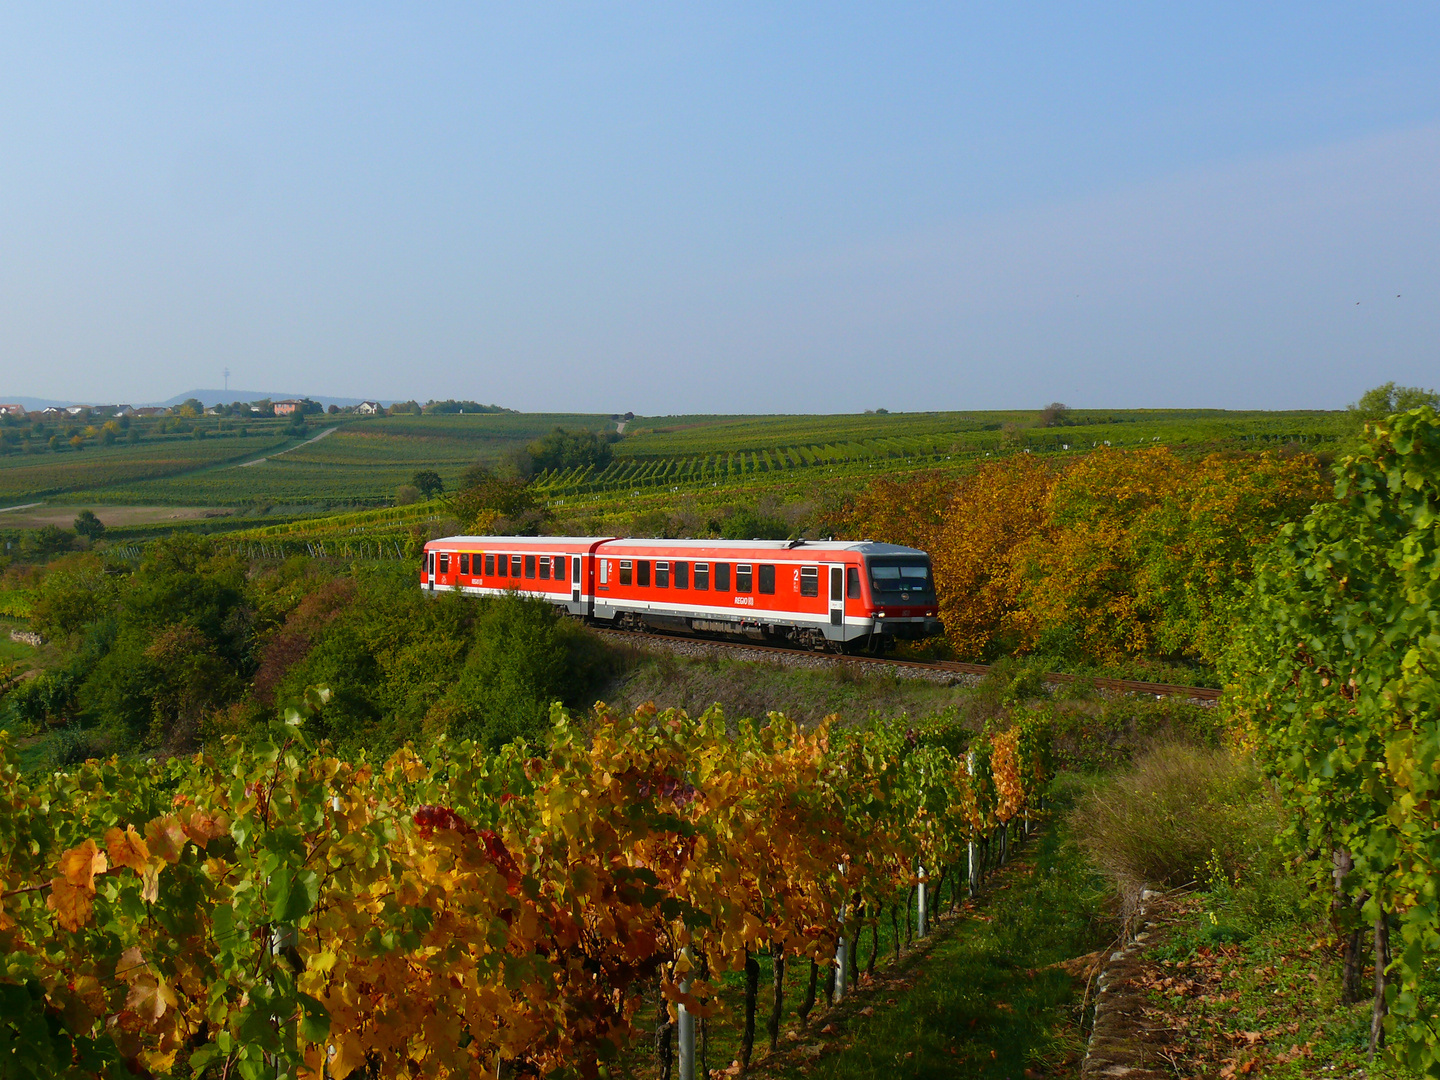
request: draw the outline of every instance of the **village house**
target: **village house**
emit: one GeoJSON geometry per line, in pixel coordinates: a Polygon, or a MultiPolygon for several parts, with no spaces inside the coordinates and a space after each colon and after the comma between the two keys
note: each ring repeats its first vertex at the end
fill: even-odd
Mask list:
{"type": "Polygon", "coordinates": [[[287,416],[292,415],[301,409],[304,404],[303,400],[288,399],[284,400],[273,402],[273,411],[276,416],[287,416]]]}
{"type": "Polygon", "coordinates": [[[0,415],[5,415],[23,418],[27,417],[27,411],[22,405],[16,404],[0,404],[0,415]]]}
{"type": "Polygon", "coordinates": [[[358,415],[378,415],[382,410],[382,406],[377,401],[365,401],[355,408],[358,415]]]}

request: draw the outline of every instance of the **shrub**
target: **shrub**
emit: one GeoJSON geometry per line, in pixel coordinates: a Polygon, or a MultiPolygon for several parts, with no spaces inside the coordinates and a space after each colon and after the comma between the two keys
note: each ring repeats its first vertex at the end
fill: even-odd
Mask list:
{"type": "Polygon", "coordinates": [[[789,525],[781,519],[750,509],[740,509],[723,521],[720,530],[722,538],[733,540],[768,539],[789,539],[792,531],[789,525]]]}
{"type": "Polygon", "coordinates": [[[1206,749],[1172,743],[1159,745],[1141,755],[1130,769],[1082,797],[1074,814],[1074,826],[1081,843],[1095,863],[1114,880],[1123,894],[1132,895],[1144,887],[1174,887],[1213,878],[1216,865],[1233,878],[1265,856],[1280,828],[1271,794],[1252,762],[1223,749],[1206,749]]]}

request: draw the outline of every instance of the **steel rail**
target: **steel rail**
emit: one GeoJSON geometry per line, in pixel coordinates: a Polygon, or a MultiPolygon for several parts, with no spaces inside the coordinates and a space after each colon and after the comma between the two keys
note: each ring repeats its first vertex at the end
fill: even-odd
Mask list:
{"type": "MultiPolygon", "coordinates": [[[[774,653],[795,657],[819,657],[841,662],[903,667],[933,671],[946,671],[983,676],[992,670],[992,665],[950,661],[925,662],[855,654],[841,654],[691,635],[666,634],[662,632],[622,630],[596,626],[605,633],[632,638],[703,644],[774,653]]],[[[1217,700],[1221,695],[1220,689],[1078,675],[1059,672],[1047,672],[1043,677],[1045,681],[1063,683],[1088,682],[1097,688],[1126,693],[1142,693],[1160,697],[1169,696],[1208,701],[1217,700]]]]}

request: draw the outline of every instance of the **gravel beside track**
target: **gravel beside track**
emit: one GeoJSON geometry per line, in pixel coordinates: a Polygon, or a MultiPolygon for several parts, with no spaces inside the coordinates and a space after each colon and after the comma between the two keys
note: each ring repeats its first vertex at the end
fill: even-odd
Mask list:
{"type": "MultiPolygon", "coordinates": [[[[826,669],[843,664],[872,669],[873,673],[896,677],[921,679],[950,686],[974,686],[981,681],[989,669],[988,665],[948,662],[925,663],[866,656],[846,656],[788,648],[709,639],[606,629],[596,629],[600,635],[636,648],[701,659],[723,656],[732,660],[773,663],[791,667],[826,669]]],[[[1095,678],[1090,680],[1101,694],[1138,694],[1181,697],[1197,704],[1214,707],[1221,692],[1213,688],[1190,687],[1126,680],[1095,678]]],[[[1084,681],[1085,677],[1062,673],[1048,673],[1045,680],[1052,688],[1063,684],[1084,681]]]]}

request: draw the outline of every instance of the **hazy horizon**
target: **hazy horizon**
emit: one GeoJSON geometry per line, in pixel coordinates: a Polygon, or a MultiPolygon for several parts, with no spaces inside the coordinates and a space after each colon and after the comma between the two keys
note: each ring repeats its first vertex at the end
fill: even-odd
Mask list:
{"type": "Polygon", "coordinates": [[[410,6],[157,5],[143,9],[11,9],[0,15],[0,138],[0,399],[159,401],[192,386],[292,386],[355,399],[465,398],[530,411],[669,414],[972,410],[1105,402],[1095,408],[1340,408],[1380,381],[1434,386],[1440,320],[1440,10],[1431,5],[1212,5],[1199,12],[1124,7],[957,10],[941,6],[410,6]]]}

